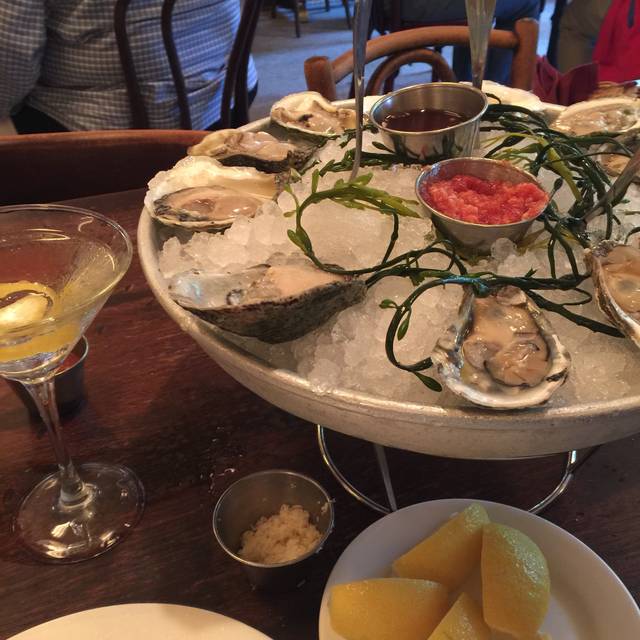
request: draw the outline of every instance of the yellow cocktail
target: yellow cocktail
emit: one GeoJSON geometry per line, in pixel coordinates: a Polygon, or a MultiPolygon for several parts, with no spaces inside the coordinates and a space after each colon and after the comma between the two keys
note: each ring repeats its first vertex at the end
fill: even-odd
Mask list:
{"type": "Polygon", "coordinates": [[[134,474],[123,466],[94,463],[74,467],[63,440],[54,396],[53,373],[72,349],[129,267],[133,250],[128,236],[119,225],[94,212],[54,205],[26,205],[0,208],[0,376],[22,382],[36,404],[51,436],[57,459],[59,471],[40,482],[23,501],[16,517],[15,528],[21,540],[29,550],[48,560],[74,562],[98,555],[117,543],[139,519],[144,503],[142,487],[134,474]]]}

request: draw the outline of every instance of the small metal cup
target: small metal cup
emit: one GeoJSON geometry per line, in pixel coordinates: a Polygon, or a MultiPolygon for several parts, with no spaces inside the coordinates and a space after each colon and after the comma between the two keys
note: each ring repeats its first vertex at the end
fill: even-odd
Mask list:
{"type": "MultiPolygon", "coordinates": [[[[54,385],[58,412],[61,417],[69,416],[79,408],[86,398],[84,380],[84,363],[89,351],[88,340],[83,336],[71,351],[79,358],[72,366],[54,374],[54,385]]],[[[21,383],[14,380],[7,379],[8,383],[27,408],[31,417],[39,420],[39,412],[31,397],[21,383]]]]}
{"type": "Polygon", "coordinates": [[[410,86],[390,93],[383,97],[374,104],[370,112],[370,119],[377,128],[384,143],[394,148],[396,152],[414,160],[418,163],[429,164],[448,158],[471,155],[476,143],[480,119],[489,105],[486,96],[480,91],[468,85],[456,83],[435,82],[410,86]],[[447,110],[455,112],[467,118],[464,122],[447,128],[423,132],[411,132],[394,130],[382,125],[383,121],[389,114],[424,108],[447,110]]]}
{"type": "Polygon", "coordinates": [[[328,494],[316,481],[300,473],[286,470],[270,470],[252,474],[237,481],[224,492],[216,504],[213,514],[213,529],[215,537],[222,548],[231,558],[241,563],[252,586],[272,590],[284,590],[293,588],[302,582],[333,528],[334,518],[333,504],[328,494]],[[288,562],[276,564],[267,564],[252,562],[241,558],[237,553],[241,546],[241,536],[262,517],[276,515],[283,504],[298,505],[310,513],[310,520],[320,531],[321,537],[317,545],[306,554],[288,562]]]}
{"type": "MultiPolygon", "coordinates": [[[[420,174],[416,181],[416,195],[424,210],[431,218],[435,226],[456,245],[478,254],[486,254],[490,252],[492,244],[499,238],[507,238],[516,243],[522,239],[536,218],[535,215],[527,219],[512,223],[494,225],[468,222],[452,218],[432,208],[423,198],[420,191],[422,185],[437,181],[450,179],[459,174],[469,175],[492,181],[498,180],[517,184],[525,182],[533,183],[544,191],[543,187],[533,175],[505,161],[482,158],[455,158],[437,163],[420,174]]],[[[538,214],[545,208],[545,203],[538,214]]]]}

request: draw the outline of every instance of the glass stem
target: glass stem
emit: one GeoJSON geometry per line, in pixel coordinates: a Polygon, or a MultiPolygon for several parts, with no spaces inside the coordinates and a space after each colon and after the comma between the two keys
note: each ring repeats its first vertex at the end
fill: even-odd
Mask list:
{"type": "Polygon", "coordinates": [[[80,478],[74,466],[69,454],[63,437],[55,395],[54,381],[51,379],[40,382],[23,384],[37,406],[39,413],[48,430],[55,453],[59,470],[60,486],[60,507],[67,509],[84,507],[90,497],[90,491],[80,478]]]}

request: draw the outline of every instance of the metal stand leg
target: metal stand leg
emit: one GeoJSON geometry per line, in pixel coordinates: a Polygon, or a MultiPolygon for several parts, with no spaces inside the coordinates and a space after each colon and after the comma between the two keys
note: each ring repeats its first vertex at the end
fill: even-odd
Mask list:
{"type": "MultiPolygon", "coordinates": [[[[317,438],[322,457],[324,462],[336,479],[347,492],[357,500],[373,510],[387,516],[392,510],[373,500],[357,489],[354,485],[349,482],[339,469],[329,454],[324,433],[324,427],[317,425],[317,438]]],[[[382,450],[382,457],[386,471],[386,480],[385,477],[385,471],[381,469],[386,488],[389,481],[389,487],[386,494],[390,497],[390,505],[392,500],[395,507],[395,496],[391,487],[388,467],[386,464],[386,456],[382,450]]]]}
{"type": "Polygon", "coordinates": [[[380,469],[388,500],[391,511],[395,511],[398,509],[395,495],[391,481],[389,469],[386,454],[383,446],[378,444],[373,444],[379,468],[380,469]]]}
{"type": "Polygon", "coordinates": [[[540,513],[546,509],[562,495],[563,495],[571,482],[576,472],[600,447],[600,444],[587,450],[580,460],[578,460],[578,451],[574,450],[567,453],[567,459],[563,476],[560,481],[547,497],[529,509],[530,512],[536,514],[540,513]]]}
{"type": "MultiPolygon", "coordinates": [[[[317,438],[322,457],[325,464],[342,487],[353,497],[373,510],[386,515],[397,510],[397,503],[391,480],[390,474],[384,447],[377,444],[373,445],[378,465],[382,476],[389,505],[387,507],[375,501],[356,488],[344,475],[337,466],[329,453],[325,438],[324,427],[317,425],[317,438]]],[[[527,510],[537,515],[546,509],[564,494],[578,469],[599,447],[593,447],[578,461],[578,451],[574,450],[568,452],[563,475],[560,481],[548,495],[534,506],[527,510]]]]}

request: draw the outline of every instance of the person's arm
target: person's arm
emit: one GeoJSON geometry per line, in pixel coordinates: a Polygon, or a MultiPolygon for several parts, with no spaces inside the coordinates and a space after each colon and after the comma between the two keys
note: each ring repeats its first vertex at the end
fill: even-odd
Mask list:
{"type": "Polygon", "coordinates": [[[45,0],[12,0],[0,2],[0,120],[10,115],[11,110],[19,104],[34,87],[39,76],[41,60],[46,40],[45,13],[45,0]]]}

